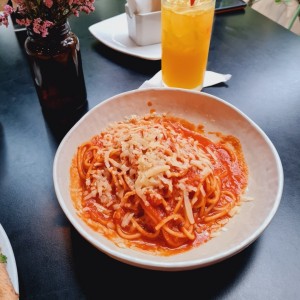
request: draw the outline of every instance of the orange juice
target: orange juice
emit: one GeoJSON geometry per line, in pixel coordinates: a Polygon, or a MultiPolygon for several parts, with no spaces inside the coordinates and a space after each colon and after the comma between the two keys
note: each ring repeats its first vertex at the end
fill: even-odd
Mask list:
{"type": "Polygon", "coordinates": [[[191,5],[192,0],[163,0],[161,9],[162,35],[161,39],[162,51],[162,79],[165,86],[199,90],[202,88],[207,64],[215,6],[215,0],[197,0],[191,5]]]}

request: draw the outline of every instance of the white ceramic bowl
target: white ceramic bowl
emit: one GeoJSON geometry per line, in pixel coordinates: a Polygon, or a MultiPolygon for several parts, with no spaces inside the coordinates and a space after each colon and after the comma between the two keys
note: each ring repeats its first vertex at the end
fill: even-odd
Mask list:
{"type": "Polygon", "coordinates": [[[62,141],[57,150],[54,161],[53,174],[55,189],[60,206],[74,227],[84,238],[101,251],[121,262],[148,269],[174,271],[192,269],[206,266],[223,260],[243,250],[260,236],[274,217],[280,202],[283,186],[283,171],[279,155],[269,138],[252,120],[239,110],[224,100],[208,94],[178,89],[157,88],[130,91],[115,96],[102,102],[88,112],[67,134],[62,141]],[[134,114],[145,114],[154,109],[158,113],[166,112],[186,119],[196,124],[203,123],[206,130],[218,131],[236,136],[240,139],[249,169],[249,183],[246,195],[253,197],[253,201],[243,203],[240,212],[232,218],[226,226],[227,230],[199,247],[184,253],[167,257],[143,253],[136,250],[118,247],[114,243],[90,228],[77,216],[69,194],[69,170],[72,157],[75,153],[78,145],[96,135],[111,122],[123,120],[124,117],[134,114]]]}

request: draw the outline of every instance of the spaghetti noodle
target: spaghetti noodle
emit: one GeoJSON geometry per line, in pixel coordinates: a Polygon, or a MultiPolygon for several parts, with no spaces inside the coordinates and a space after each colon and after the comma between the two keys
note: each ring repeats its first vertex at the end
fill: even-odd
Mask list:
{"type": "Polygon", "coordinates": [[[207,241],[229,220],[240,203],[242,195],[247,185],[248,172],[239,140],[232,136],[224,136],[219,133],[215,133],[216,142],[204,135],[203,127],[196,127],[184,120],[163,114],[150,114],[143,116],[133,116],[121,122],[112,124],[99,134],[79,146],[72,162],[70,191],[75,206],[81,218],[91,226],[113,240],[120,239],[127,245],[151,251],[159,251],[166,254],[184,251],[207,241]]]}

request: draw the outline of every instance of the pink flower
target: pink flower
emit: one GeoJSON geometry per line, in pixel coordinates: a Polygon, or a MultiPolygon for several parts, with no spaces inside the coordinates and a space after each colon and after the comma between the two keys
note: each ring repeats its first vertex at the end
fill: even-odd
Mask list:
{"type": "Polygon", "coordinates": [[[16,19],[16,23],[22,26],[24,26],[28,27],[32,22],[30,19],[24,18],[26,19],[16,19]]]}
{"type": "Polygon", "coordinates": [[[11,6],[7,5],[5,5],[4,8],[4,12],[1,14],[0,12],[0,25],[4,25],[4,26],[8,27],[8,16],[13,12],[13,8],[11,6]]]}
{"type": "Polygon", "coordinates": [[[53,1],[51,0],[45,0],[43,1],[45,5],[49,8],[51,8],[53,4],[53,1]]]}
{"type": "Polygon", "coordinates": [[[13,11],[13,8],[9,5],[5,5],[4,8],[4,13],[6,13],[10,15],[13,11]]]}
{"type": "Polygon", "coordinates": [[[34,32],[44,37],[48,35],[48,29],[56,24],[59,24],[63,22],[71,15],[79,17],[80,12],[88,14],[95,10],[94,4],[94,0],[58,0],[54,1],[52,0],[33,1],[25,0],[13,0],[14,7],[6,5],[3,13],[0,13],[0,26],[3,25],[8,26],[8,16],[14,12],[17,23],[23,26],[33,26],[34,32]]]}
{"type": "Polygon", "coordinates": [[[39,18],[35,18],[33,22],[33,31],[38,34],[41,34],[42,37],[46,37],[48,34],[48,28],[52,26],[53,26],[53,22],[47,21],[43,21],[39,18]]]}

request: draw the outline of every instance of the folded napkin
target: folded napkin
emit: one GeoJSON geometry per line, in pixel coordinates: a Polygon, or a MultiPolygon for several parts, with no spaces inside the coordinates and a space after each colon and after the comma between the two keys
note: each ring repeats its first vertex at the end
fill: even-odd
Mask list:
{"type": "Polygon", "coordinates": [[[136,14],[140,14],[152,12],[161,10],[161,0],[127,0],[128,6],[131,13],[136,14]]]}
{"type": "MultiPolygon", "coordinates": [[[[229,81],[232,75],[230,74],[222,74],[210,71],[206,71],[205,74],[204,82],[203,87],[206,87],[215,85],[219,83],[229,81]]],[[[155,87],[163,87],[161,71],[157,72],[152,78],[146,81],[139,87],[140,89],[144,88],[155,87]]]]}

